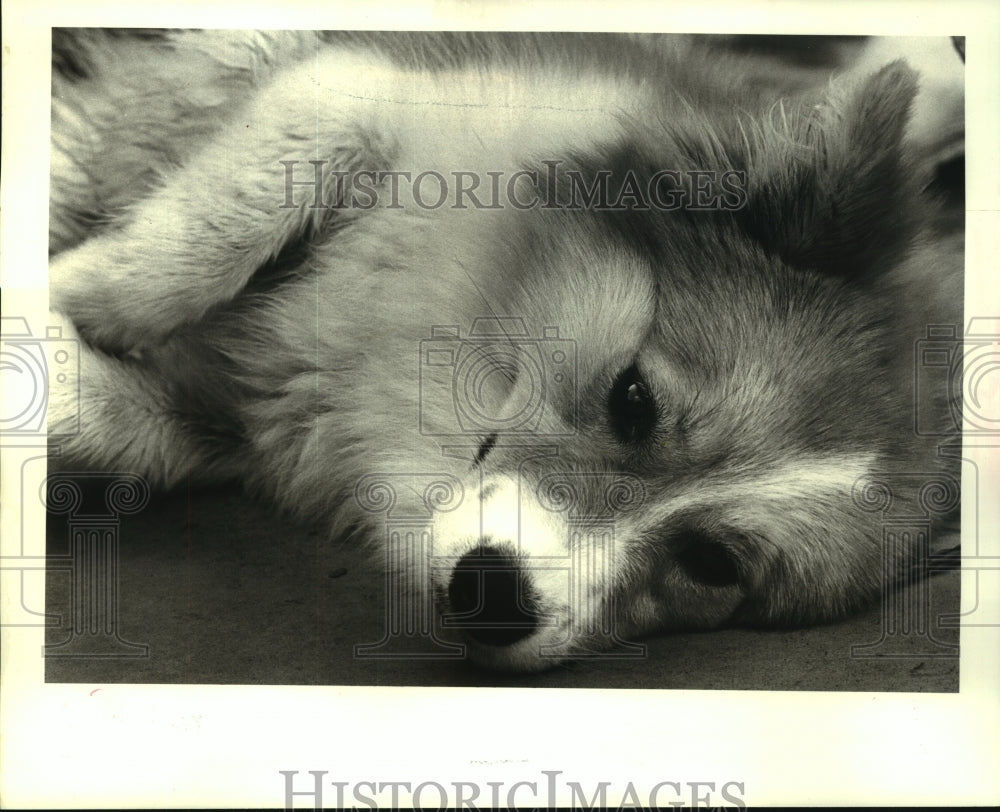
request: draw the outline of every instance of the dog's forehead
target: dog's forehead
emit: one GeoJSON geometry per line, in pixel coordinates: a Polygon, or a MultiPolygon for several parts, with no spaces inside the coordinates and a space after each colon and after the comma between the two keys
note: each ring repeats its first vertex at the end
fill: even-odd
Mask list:
{"type": "Polygon", "coordinates": [[[490,244],[490,263],[496,271],[488,283],[502,286],[505,302],[536,327],[558,331],[559,337],[576,342],[582,358],[629,358],[651,327],[656,313],[656,286],[653,269],[642,255],[623,242],[610,241],[578,212],[536,210],[516,213],[500,228],[491,227],[480,233],[484,243],[490,244]]]}

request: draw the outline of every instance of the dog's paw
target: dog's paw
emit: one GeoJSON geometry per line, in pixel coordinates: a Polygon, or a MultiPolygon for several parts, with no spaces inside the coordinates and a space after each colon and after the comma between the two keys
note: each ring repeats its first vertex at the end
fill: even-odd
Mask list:
{"type": "Polygon", "coordinates": [[[118,355],[160,344],[175,326],[166,303],[155,304],[134,281],[139,273],[126,273],[121,278],[115,277],[122,269],[110,267],[102,247],[93,241],[59,255],[49,265],[49,294],[50,308],[59,313],[74,326],[76,337],[98,350],[118,355]]]}

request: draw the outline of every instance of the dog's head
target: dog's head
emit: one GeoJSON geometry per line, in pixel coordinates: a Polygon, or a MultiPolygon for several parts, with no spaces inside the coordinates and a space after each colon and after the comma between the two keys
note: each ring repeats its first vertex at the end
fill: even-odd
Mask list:
{"type": "Polygon", "coordinates": [[[626,146],[574,159],[582,174],[631,172],[641,188],[687,201],[682,206],[556,207],[519,213],[508,223],[490,258],[508,279],[507,313],[524,328],[513,334],[466,340],[470,369],[452,394],[482,419],[474,470],[461,503],[437,514],[433,524],[433,588],[446,625],[459,631],[477,662],[500,668],[539,670],[563,658],[622,651],[621,643],[660,629],[709,628],[729,623],[799,623],[836,616],[873,597],[906,557],[883,559],[879,515],[864,504],[865,478],[914,465],[912,380],[896,371],[908,364],[897,332],[903,317],[885,311],[900,264],[908,261],[926,209],[902,142],[907,110],[917,87],[913,72],[898,62],[816,106],[775,107],[764,120],[691,120],[664,125],[659,142],[644,129],[626,146]],[[694,206],[700,184],[714,194],[714,205],[694,206]],[[662,168],[715,171],[712,176],[684,172],[655,175],[662,168]]]}

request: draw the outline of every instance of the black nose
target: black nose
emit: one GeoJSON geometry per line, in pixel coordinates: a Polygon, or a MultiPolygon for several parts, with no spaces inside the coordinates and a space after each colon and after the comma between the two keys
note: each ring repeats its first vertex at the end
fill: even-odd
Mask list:
{"type": "Polygon", "coordinates": [[[457,563],[452,575],[448,591],[451,610],[462,618],[454,617],[453,623],[475,641],[492,646],[508,646],[527,637],[536,629],[538,617],[534,593],[529,578],[514,558],[495,546],[484,545],[463,556],[457,563]]]}

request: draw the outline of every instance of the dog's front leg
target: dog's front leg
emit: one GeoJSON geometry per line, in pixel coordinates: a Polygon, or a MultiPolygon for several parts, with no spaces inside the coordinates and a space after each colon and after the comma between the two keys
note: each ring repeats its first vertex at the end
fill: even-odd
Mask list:
{"type": "Polygon", "coordinates": [[[68,470],[129,471],[140,475],[153,487],[170,487],[190,476],[205,483],[224,480],[240,467],[239,449],[225,456],[213,452],[212,445],[200,443],[196,425],[198,417],[190,402],[185,403],[186,384],[172,379],[155,359],[119,359],[108,355],[77,339],[73,325],[58,312],[49,313],[50,324],[59,325],[62,341],[46,343],[46,349],[54,354],[71,345],[75,363],[58,362],[55,358],[48,358],[49,369],[59,373],[48,376],[47,421],[53,468],[68,470]]]}
{"type": "Polygon", "coordinates": [[[86,340],[108,351],[125,351],[155,344],[183,325],[201,320],[210,309],[236,297],[257,269],[279,254],[284,245],[310,228],[320,228],[336,206],[348,169],[385,165],[382,148],[389,140],[372,131],[372,101],[320,84],[317,77],[343,66],[318,62],[289,72],[261,91],[243,113],[222,126],[203,149],[165,179],[163,185],[100,235],[55,258],[50,268],[51,306],[69,317],[86,340]]]}

